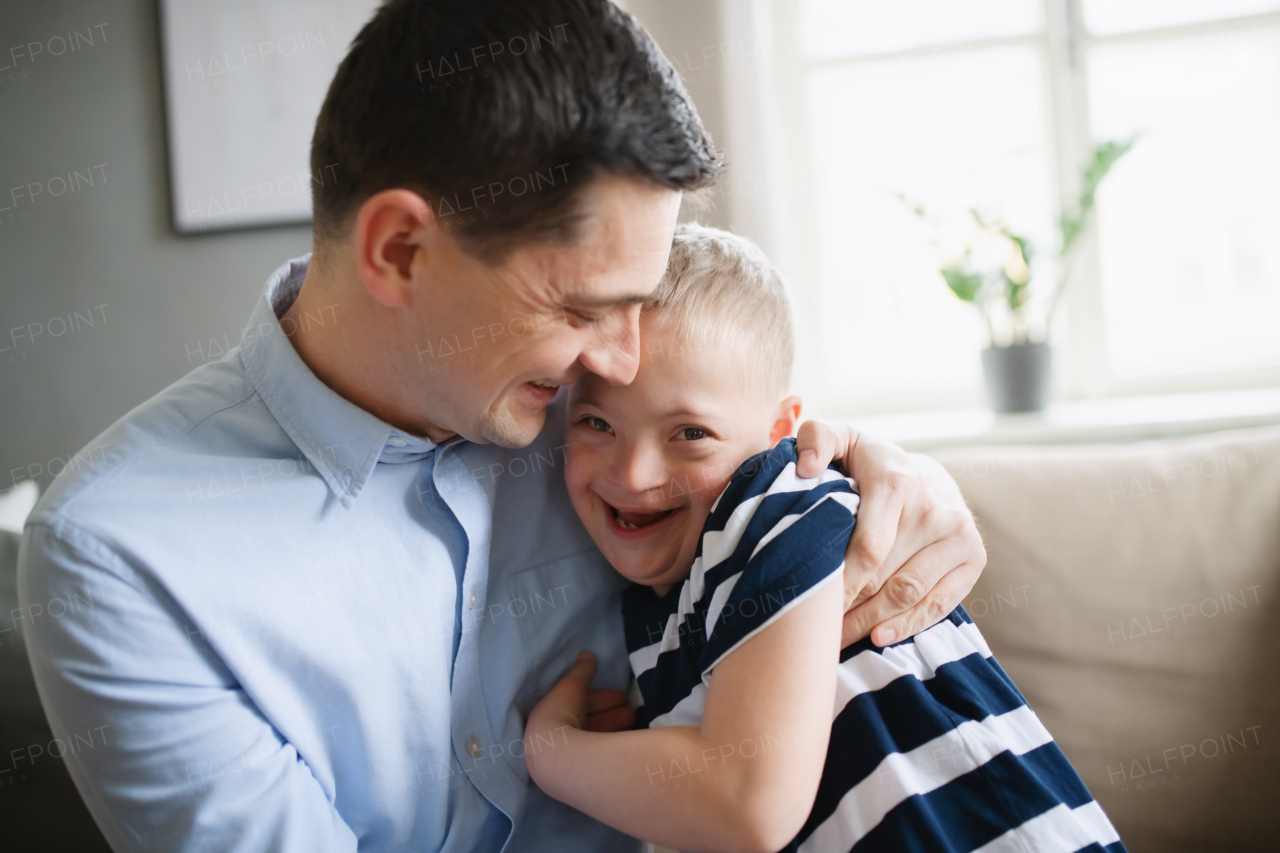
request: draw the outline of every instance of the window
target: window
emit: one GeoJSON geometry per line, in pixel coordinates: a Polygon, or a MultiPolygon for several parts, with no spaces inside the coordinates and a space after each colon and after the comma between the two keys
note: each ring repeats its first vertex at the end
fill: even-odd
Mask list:
{"type": "Polygon", "coordinates": [[[832,415],[976,405],[983,399],[978,351],[988,342],[977,313],[950,294],[938,272],[938,244],[947,245],[948,230],[928,227],[899,197],[921,204],[944,224],[973,206],[993,214],[1052,255],[1060,200],[1078,194],[1080,171],[1094,142],[1140,134],[1134,149],[1115,167],[1098,192],[1096,214],[1073,259],[1064,298],[1048,336],[1054,345],[1056,397],[1080,398],[1274,384],[1280,380],[1280,0],[771,0],[776,99],[790,242],[797,248],[789,272],[798,291],[805,393],[832,415]]]}
{"type": "Polygon", "coordinates": [[[1280,122],[1280,26],[1137,41],[1101,42],[1088,50],[1089,120],[1095,134],[1112,137],[1144,132],[1132,162],[1115,174],[1100,214],[1098,235],[1110,365],[1116,377],[1124,379],[1280,364],[1280,122]]]}

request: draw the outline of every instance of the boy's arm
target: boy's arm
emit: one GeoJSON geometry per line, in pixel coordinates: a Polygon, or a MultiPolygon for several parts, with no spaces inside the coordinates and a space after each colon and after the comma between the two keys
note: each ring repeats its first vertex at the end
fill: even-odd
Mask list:
{"type": "Polygon", "coordinates": [[[548,794],[623,832],[660,844],[696,851],[775,851],[798,833],[812,808],[825,759],[834,703],[843,603],[841,573],[837,572],[720,662],[712,674],[700,727],[677,726],[613,733],[585,731],[588,685],[595,670],[595,659],[586,653],[531,713],[525,735],[527,765],[534,780],[548,794]]]}

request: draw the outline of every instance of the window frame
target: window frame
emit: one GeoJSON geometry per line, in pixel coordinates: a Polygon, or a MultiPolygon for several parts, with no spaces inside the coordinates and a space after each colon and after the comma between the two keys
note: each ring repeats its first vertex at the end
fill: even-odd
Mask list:
{"type": "MultiPolygon", "coordinates": [[[[1042,65],[1046,153],[1050,163],[1051,204],[1073,197],[1079,192],[1080,167],[1093,143],[1089,117],[1088,52],[1095,47],[1175,40],[1243,31],[1262,26],[1280,28],[1280,10],[1102,35],[1090,35],[1084,24],[1083,0],[1041,0],[1044,30],[1028,35],[974,39],[874,53],[820,57],[805,56],[799,43],[800,0],[767,0],[777,94],[769,95],[778,124],[782,203],[790,212],[786,241],[793,249],[785,270],[793,281],[797,320],[802,328],[819,329],[820,302],[814,195],[817,184],[808,155],[811,145],[807,90],[811,73],[831,67],[929,57],[1011,46],[1030,47],[1040,53],[1042,65]]],[[[1054,346],[1054,400],[1083,400],[1266,387],[1280,384],[1280,365],[1128,379],[1116,377],[1110,367],[1097,228],[1091,226],[1081,237],[1071,274],[1049,337],[1054,346]]],[[[820,412],[829,418],[984,406],[985,392],[981,385],[960,389],[857,395],[829,384],[822,369],[823,345],[819,331],[798,341],[799,373],[806,381],[801,389],[820,412]]]]}

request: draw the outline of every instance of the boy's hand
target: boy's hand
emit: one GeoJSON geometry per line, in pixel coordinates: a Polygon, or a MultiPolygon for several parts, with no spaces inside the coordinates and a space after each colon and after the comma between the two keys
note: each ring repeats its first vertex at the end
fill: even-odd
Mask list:
{"type": "Polygon", "coordinates": [[[636,712],[628,703],[626,691],[614,689],[590,689],[588,693],[588,713],[585,730],[599,732],[612,732],[628,729],[635,722],[636,712]]]}
{"type": "Polygon", "coordinates": [[[921,454],[908,454],[895,444],[867,436],[846,425],[806,421],[796,434],[800,460],[797,472],[800,477],[817,477],[832,459],[840,459],[847,473],[857,481],[860,499],[857,525],[847,551],[844,577],[846,610],[841,643],[844,647],[871,633],[873,642],[882,647],[915,634],[940,620],[960,603],[975,584],[986,562],[985,547],[956,483],[938,462],[921,454]]]}
{"type": "Polygon", "coordinates": [[[589,685],[597,668],[596,658],[590,651],[583,651],[573,666],[532,710],[526,728],[527,732],[544,732],[566,726],[590,731],[609,732],[627,728],[635,721],[635,711],[627,703],[626,691],[613,689],[590,689],[589,685]]]}

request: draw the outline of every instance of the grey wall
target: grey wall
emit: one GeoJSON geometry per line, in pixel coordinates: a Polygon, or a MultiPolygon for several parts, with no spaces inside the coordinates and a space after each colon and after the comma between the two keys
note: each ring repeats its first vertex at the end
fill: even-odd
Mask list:
{"type": "MultiPolygon", "coordinates": [[[[720,0],[629,0],[621,5],[642,22],[664,51],[679,74],[706,128],[722,155],[726,145],[728,124],[724,109],[723,80],[727,67],[715,49],[721,39],[720,0]]],[[[683,206],[681,220],[693,219],[721,228],[729,227],[729,209],[725,198],[715,190],[701,194],[701,204],[683,206]]]]}
{"type": "Polygon", "coordinates": [[[155,0],[6,0],[0,4],[0,70],[0,104],[0,209],[0,253],[0,492],[44,467],[37,480],[45,487],[59,464],[123,414],[208,358],[211,338],[235,340],[265,279],[281,261],[310,250],[308,226],[179,237],[171,229],[155,0]],[[56,37],[74,31],[94,37],[94,44],[51,57],[61,46],[56,37]],[[63,185],[53,177],[79,171],[79,189],[53,196],[63,185]],[[33,41],[46,46],[30,61],[25,46],[33,41]]]}

